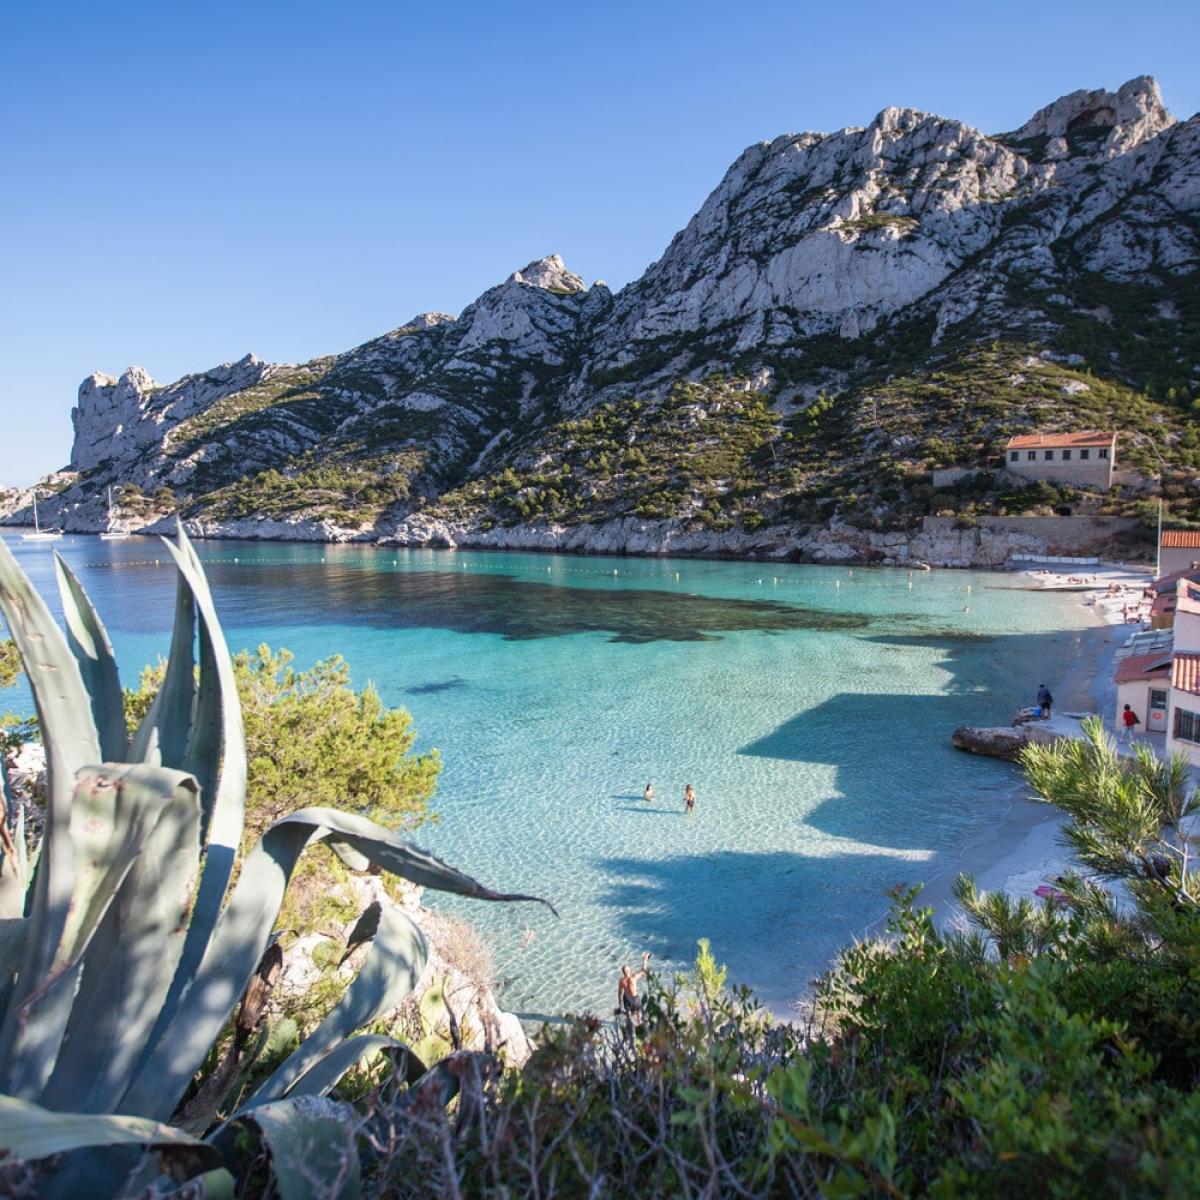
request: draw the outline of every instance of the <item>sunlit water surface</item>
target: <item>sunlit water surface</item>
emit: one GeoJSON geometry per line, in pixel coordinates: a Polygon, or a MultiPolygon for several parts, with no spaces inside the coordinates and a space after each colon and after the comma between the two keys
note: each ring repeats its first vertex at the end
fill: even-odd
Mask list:
{"type": "MultiPolygon", "coordinates": [[[[557,904],[559,920],[537,906],[450,902],[493,941],[504,1002],[523,1011],[608,1010],[618,966],[649,949],[659,967],[683,968],[705,935],[732,973],[782,1012],[846,941],[881,916],[890,886],[951,871],[964,843],[981,838],[1003,816],[1016,777],[1011,767],[954,752],[948,735],[958,723],[1006,722],[1042,681],[1063,679],[1091,621],[1075,599],[1013,590],[1011,576],[735,563],[199,542],[231,646],[287,645],[302,665],[338,652],[348,660],[358,685],[372,679],[386,701],[412,710],[421,748],[439,747],[445,763],[434,806],[440,818],[418,840],[498,889],[535,891],[557,904]],[[688,782],[697,790],[696,812],[685,817],[681,793],[688,782]],[[657,790],[654,805],[641,799],[647,781],[657,790]]],[[[126,681],[167,648],[174,577],[162,546],[149,538],[110,543],[79,536],[58,543],[108,623],[126,681]]],[[[6,539],[45,594],[53,590],[50,547],[6,539]]]]}

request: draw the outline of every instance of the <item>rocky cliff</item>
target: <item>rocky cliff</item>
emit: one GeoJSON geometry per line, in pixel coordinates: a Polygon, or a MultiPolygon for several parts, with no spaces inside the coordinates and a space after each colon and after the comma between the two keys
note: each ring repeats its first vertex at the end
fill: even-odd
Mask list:
{"type": "Polygon", "coordinates": [[[43,502],[43,515],[72,529],[151,528],[177,512],[208,534],[526,544],[656,551],[693,545],[737,554],[761,542],[806,556],[804,540],[844,525],[872,535],[914,537],[924,516],[1098,510],[1135,517],[1149,478],[1186,507],[1200,448],[1192,407],[1200,390],[1200,117],[1175,121],[1152,80],[1143,76],[1114,91],[1080,91],[1054,101],[1014,132],[988,135],[960,122],[909,109],[886,108],[866,127],[783,136],[748,148],[657,263],[619,293],[581,280],[555,255],[526,265],[454,317],[429,312],[347,353],[292,366],[244,359],[162,387],[136,366],[117,379],[93,374],[79,388],[71,471],[43,502]],[[1118,426],[1123,466],[1142,469],[1104,499],[988,473],[1004,436],[1027,429],[1118,426]],[[934,488],[932,470],[949,466],[985,467],[968,485],[934,488]],[[119,489],[115,514],[103,499],[108,485],[119,489]]]}

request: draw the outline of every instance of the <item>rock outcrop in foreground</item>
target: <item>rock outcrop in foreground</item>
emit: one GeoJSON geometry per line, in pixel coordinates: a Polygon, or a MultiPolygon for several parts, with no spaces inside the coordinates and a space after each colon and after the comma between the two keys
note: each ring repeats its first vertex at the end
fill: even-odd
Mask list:
{"type": "MultiPolygon", "coordinates": [[[[1045,107],[1015,132],[988,135],[961,122],[906,108],[886,108],[864,127],[784,136],[749,147],[658,261],[619,293],[574,275],[557,254],[528,263],[454,317],[432,311],[348,352],[298,365],[264,363],[252,355],[164,387],[140,367],[84,380],[75,410],[71,473],[43,503],[43,516],[70,529],[147,528],[178,512],[206,534],[504,545],[536,540],[545,546],[654,552],[782,553],[802,557],[852,541],[829,532],[839,524],[915,546],[922,516],[1096,508],[1086,497],[1034,489],[994,471],[960,487],[933,487],[934,467],[992,468],[1004,435],[1036,428],[1121,427],[1123,465],[1186,472],[1200,465],[1190,406],[1200,391],[1200,118],[1174,120],[1150,77],[1118,88],[1075,92],[1045,107]],[[107,486],[119,489],[114,513],[105,500],[107,486]]],[[[1137,496],[1128,490],[1110,499],[1114,511],[1137,496]]]]}

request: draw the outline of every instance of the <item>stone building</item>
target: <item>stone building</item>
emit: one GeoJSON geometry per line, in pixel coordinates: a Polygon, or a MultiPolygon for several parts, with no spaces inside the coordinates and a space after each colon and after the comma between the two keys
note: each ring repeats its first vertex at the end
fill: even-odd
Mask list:
{"type": "Polygon", "coordinates": [[[1085,431],[1072,433],[1042,433],[1016,436],[1009,439],[1006,449],[1005,466],[1010,473],[1032,481],[1045,480],[1054,483],[1063,483],[1105,491],[1111,486],[1115,457],[1117,436],[1115,432],[1085,431]]]}
{"type": "Polygon", "coordinates": [[[1200,530],[1163,529],[1159,549],[1159,571],[1165,576],[1183,572],[1189,572],[1194,569],[1200,571],[1200,530]]]}

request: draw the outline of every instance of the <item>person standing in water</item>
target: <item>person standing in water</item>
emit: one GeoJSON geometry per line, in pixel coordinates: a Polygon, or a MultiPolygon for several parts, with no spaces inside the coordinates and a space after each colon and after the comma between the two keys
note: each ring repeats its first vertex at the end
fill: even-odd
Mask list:
{"type": "Polygon", "coordinates": [[[648,976],[649,952],[644,952],[642,958],[642,968],[637,972],[632,972],[628,964],[622,966],[617,988],[618,1011],[628,1022],[631,1028],[635,1031],[640,1028],[643,1018],[641,998],[637,995],[637,982],[648,976]]]}
{"type": "Polygon", "coordinates": [[[695,794],[693,786],[689,783],[685,788],[684,796],[685,806],[685,812],[689,814],[693,812],[695,805],[695,794]]]}
{"type": "Polygon", "coordinates": [[[653,802],[654,798],[654,790],[651,783],[647,783],[644,793],[644,800],[647,802],[653,802]]]}

